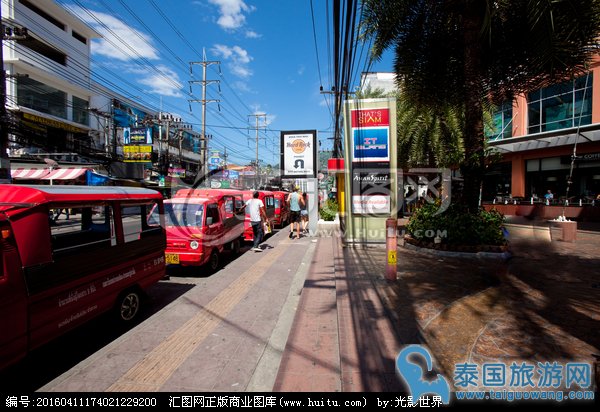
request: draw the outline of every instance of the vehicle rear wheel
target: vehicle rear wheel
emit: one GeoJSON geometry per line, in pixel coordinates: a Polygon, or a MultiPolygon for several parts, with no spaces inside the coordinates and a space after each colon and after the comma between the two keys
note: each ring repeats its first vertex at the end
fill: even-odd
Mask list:
{"type": "Polygon", "coordinates": [[[120,297],[118,301],[117,312],[120,320],[124,322],[129,322],[134,319],[139,312],[141,305],[141,297],[139,292],[135,290],[130,290],[123,293],[120,297]]]}
{"type": "Polygon", "coordinates": [[[209,264],[209,269],[212,271],[210,272],[214,272],[218,269],[219,265],[219,255],[216,249],[213,249],[213,250],[210,257],[209,264]]]}
{"type": "Polygon", "coordinates": [[[232,253],[235,255],[239,255],[241,250],[241,246],[240,241],[241,240],[237,239],[232,242],[231,247],[232,253]]]}

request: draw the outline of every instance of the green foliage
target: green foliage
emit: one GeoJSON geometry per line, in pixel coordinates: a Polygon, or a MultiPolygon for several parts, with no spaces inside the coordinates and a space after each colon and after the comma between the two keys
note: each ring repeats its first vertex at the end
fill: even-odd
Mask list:
{"type": "Polygon", "coordinates": [[[325,204],[319,211],[321,219],[325,220],[326,221],[333,221],[338,211],[338,204],[336,200],[334,199],[328,199],[325,204]]]}
{"type": "Polygon", "coordinates": [[[433,238],[428,238],[426,234],[446,234],[442,238],[442,243],[453,245],[502,245],[506,243],[503,234],[504,216],[495,210],[489,211],[481,210],[476,214],[468,213],[464,206],[457,204],[451,204],[445,212],[437,213],[441,203],[427,203],[416,209],[407,226],[407,230],[413,238],[433,242],[433,238]]]}

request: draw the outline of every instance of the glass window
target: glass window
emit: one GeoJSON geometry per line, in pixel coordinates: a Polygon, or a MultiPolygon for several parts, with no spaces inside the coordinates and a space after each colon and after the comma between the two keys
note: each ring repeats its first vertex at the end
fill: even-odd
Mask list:
{"type": "Polygon", "coordinates": [[[582,125],[591,124],[592,85],[593,75],[591,74],[570,81],[550,86],[528,94],[528,100],[529,134],[539,133],[549,131],[575,127],[582,125]]]}
{"type": "Polygon", "coordinates": [[[66,93],[27,77],[17,77],[17,96],[18,104],[25,107],[62,118],[67,120],[67,95],[66,93]]]}
{"type": "Polygon", "coordinates": [[[56,204],[48,210],[52,239],[53,252],[66,252],[71,251],[75,253],[79,250],[93,248],[95,247],[100,248],[116,244],[116,240],[112,215],[112,208],[108,206],[91,206],[67,204],[63,205],[56,204]]]}
{"type": "Polygon", "coordinates": [[[491,140],[503,139],[512,137],[512,119],[513,115],[512,110],[512,101],[506,101],[492,113],[492,126],[485,125],[485,136],[491,140]]]}
{"type": "Polygon", "coordinates": [[[265,207],[268,208],[274,208],[274,197],[272,196],[268,196],[266,197],[265,198],[265,207]]]}
{"type": "Polygon", "coordinates": [[[535,171],[539,171],[540,167],[540,163],[539,159],[535,159],[531,160],[527,160],[526,167],[526,171],[528,172],[535,171]]]}
{"type": "Polygon", "coordinates": [[[88,101],[84,99],[79,98],[73,95],[73,121],[85,125],[89,125],[88,101]]]}
{"type": "Polygon", "coordinates": [[[212,218],[212,224],[216,224],[220,221],[220,217],[217,204],[209,204],[207,207],[207,218],[212,218]]]}
{"type": "Polygon", "coordinates": [[[121,216],[125,243],[136,241],[148,236],[155,232],[155,229],[161,228],[152,220],[147,218],[148,213],[152,210],[157,210],[158,208],[155,202],[150,202],[138,205],[129,205],[121,207],[121,216]]]}
{"type": "MultiPolygon", "coordinates": [[[[165,221],[166,226],[178,226],[189,227],[191,226],[202,227],[202,219],[204,212],[204,205],[200,204],[182,203],[164,203],[165,221]]],[[[159,222],[158,213],[158,208],[155,208],[149,220],[154,223],[159,222]]]]}

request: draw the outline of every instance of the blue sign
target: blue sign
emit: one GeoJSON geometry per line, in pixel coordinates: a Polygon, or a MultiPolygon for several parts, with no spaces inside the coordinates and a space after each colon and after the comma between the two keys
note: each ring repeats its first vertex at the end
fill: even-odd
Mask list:
{"type": "Polygon", "coordinates": [[[389,150],[389,128],[358,128],[353,130],[353,161],[390,161],[389,150]]]}
{"type": "Polygon", "coordinates": [[[229,170],[229,178],[234,180],[239,179],[239,171],[229,170]]]}

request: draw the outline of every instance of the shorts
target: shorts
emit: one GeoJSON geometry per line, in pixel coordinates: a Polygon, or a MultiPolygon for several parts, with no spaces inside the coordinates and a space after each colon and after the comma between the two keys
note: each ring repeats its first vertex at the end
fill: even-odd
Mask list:
{"type": "Polygon", "coordinates": [[[291,223],[295,223],[300,221],[300,211],[290,211],[290,221],[291,223]]]}
{"type": "Polygon", "coordinates": [[[307,217],[308,215],[308,211],[306,210],[301,210],[300,213],[302,217],[307,217]]]}

